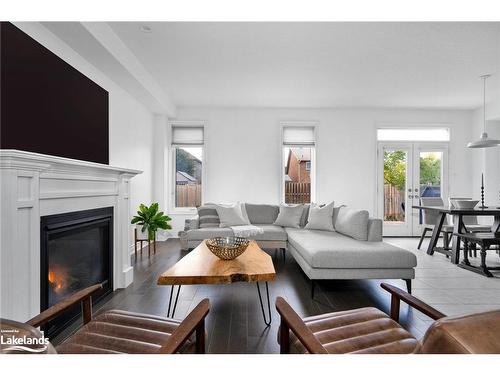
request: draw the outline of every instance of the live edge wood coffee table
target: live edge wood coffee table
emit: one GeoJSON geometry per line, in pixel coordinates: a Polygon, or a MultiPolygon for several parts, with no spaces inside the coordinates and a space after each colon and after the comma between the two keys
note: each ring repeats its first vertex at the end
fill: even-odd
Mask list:
{"type": "Polygon", "coordinates": [[[261,308],[265,324],[268,326],[271,324],[271,309],[269,297],[268,281],[274,280],[276,275],[273,263],[271,257],[261,249],[255,241],[251,241],[245,252],[234,260],[221,260],[211,252],[203,240],[203,242],[169,269],[160,276],[158,280],[158,285],[171,285],[167,317],[174,317],[180,290],[182,285],[213,284],[230,284],[236,282],[255,282],[256,284],[261,308]],[[267,301],[268,318],[266,318],[259,282],[265,282],[267,301]],[[175,285],[179,285],[178,286],[174,304],[171,313],[171,308],[175,285]]]}

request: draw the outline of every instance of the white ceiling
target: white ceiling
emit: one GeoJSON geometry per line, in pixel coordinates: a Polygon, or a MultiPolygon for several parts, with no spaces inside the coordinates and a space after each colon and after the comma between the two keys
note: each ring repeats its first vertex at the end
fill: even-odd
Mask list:
{"type": "MultiPolygon", "coordinates": [[[[482,87],[478,76],[485,73],[497,73],[500,55],[500,40],[499,23],[233,23],[113,22],[108,25],[130,50],[160,87],[177,106],[251,106],[274,107],[397,107],[420,108],[475,108],[481,105],[482,87]],[[140,32],[140,25],[151,26],[152,33],[140,32]]],[[[65,26],[52,23],[44,23],[60,36],[65,37],[65,26]]],[[[79,39],[66,41],[76,49],[83,49],[77,43],[89,43],[79,39]]],[[[490,80],[492,91],[499,78],[490,80]]]]}

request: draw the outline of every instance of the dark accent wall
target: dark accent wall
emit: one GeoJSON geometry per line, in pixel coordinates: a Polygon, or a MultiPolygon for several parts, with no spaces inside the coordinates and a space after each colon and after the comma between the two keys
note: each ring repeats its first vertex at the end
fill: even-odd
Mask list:
{"type": "Polygon", "coordinates": [[[0,29],[0,148],[5,149],[15,149],[94,162],[109,164],[109,105],[108,92],[9,22],[0,22],[0,29]]]}

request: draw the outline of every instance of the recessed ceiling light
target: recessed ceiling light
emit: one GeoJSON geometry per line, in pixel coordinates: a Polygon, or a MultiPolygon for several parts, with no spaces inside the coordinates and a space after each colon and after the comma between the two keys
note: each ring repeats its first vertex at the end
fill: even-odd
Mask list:
{"type": "Polygon", "coordinates": [[[152,31],[152,30],[149,26],[145,25],[141,25],[140,27],[140,31],[146,33],[151,33],[152,31]]]}

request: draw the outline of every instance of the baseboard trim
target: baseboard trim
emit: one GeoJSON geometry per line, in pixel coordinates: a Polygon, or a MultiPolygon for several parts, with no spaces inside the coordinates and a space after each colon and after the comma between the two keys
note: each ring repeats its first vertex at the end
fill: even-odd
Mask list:
{"type": "MultiPolygon", "coordinates": [[[[148,246],[147,244],[147,240],[146,242],[143,241],[138,247],[138,252],[142,251],[144,248],[148,246]]],[[[135,254],[135,247],[133,243],[131,244],[129,251],[131,256],[135,254]]]]}

